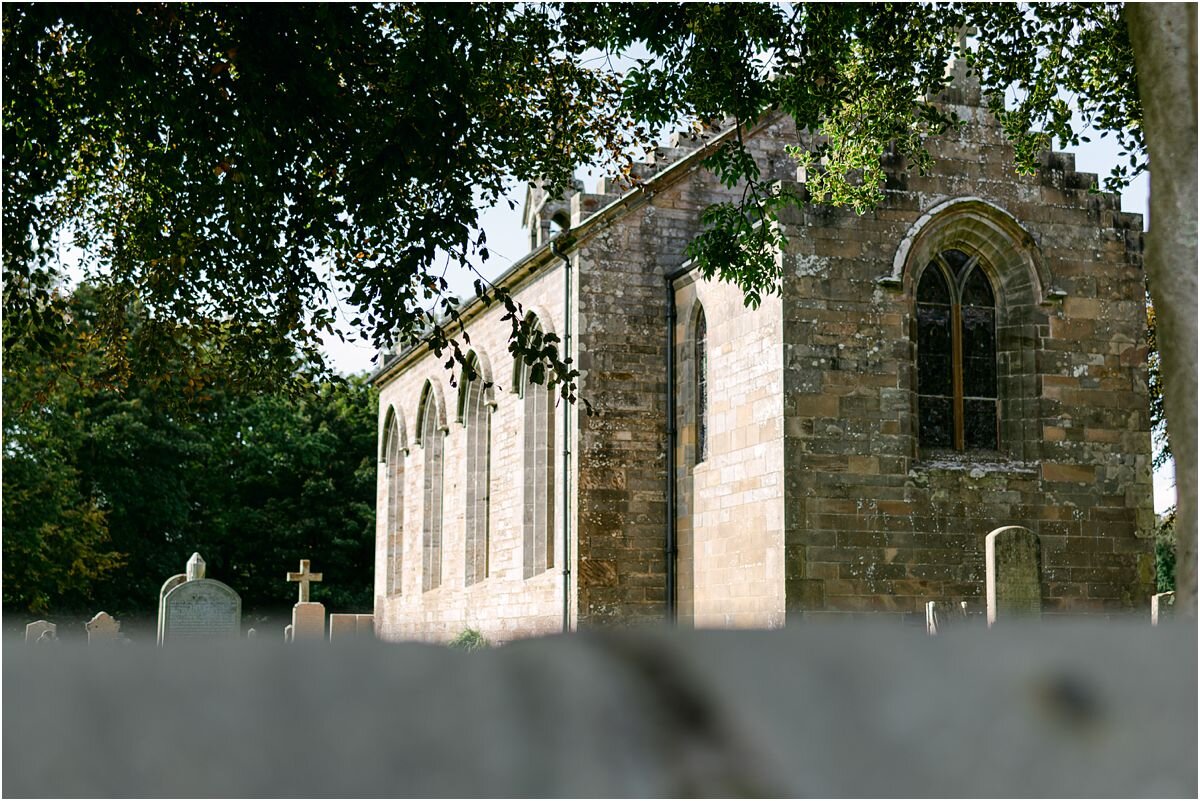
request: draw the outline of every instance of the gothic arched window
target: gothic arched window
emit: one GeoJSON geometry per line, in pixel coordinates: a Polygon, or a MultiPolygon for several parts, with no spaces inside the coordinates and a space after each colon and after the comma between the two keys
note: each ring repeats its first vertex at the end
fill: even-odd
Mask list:
{"type": "Polygon", "coordinates": [[[388,417],[385,429],[384,461],[385,465],[385,482],[387,497],[385,528],[386,535],[386,568],[385,591],[387,595],[401,594],[402,579],[403,517],[404,509],[403,496],[404,474],[403,451],[401,443],[401,425],[393,411],[388,417]]]}
{"type": "MultiPolygon", "coordinates": [[[[524,577],[529,578],[550,569],[554,563],[553,519],[554,503],[554,429],[555,409],[553,392],[544,381],[533,381],[535,372],[540,377],[544,376],[540,365],[521,364],[518,385],[524,408],[524,523],[523,549],[524,577]]],[[[541,349],[542,328],[535,321],[531,342],[535,349],[541,349]]]]}
{"type": "Polygon", "coordinates": [[[708,427],[707,412],[708,404],[707,381],[707,362],[706,319],[702,306],[696,317],[694,332],[694,345],[695,385],[694,389],[695,407],[695,463],[699,464],[707,458],[708,427]]]}
{"type": "Polygon", "coordinates": [[[462,389],[462,417],[467,437],[465,519],[465,584],[469,586],[487,577],[489,570],[490,469],[491,463],[491,394],[482,375],[478,357],[472,354],[468,359],[469,370],[464,370],[462,389]]]}
{"type": "Polygon", "coordinates": [[[919,442],[922,447],[942,447],[960,450],[998,450],[996,313],[994,292],[987,276],[978,265],[978,258],[951,248],[936,255],[922,273],[917,290],[917,385],[919,409],[919,442]]]}
{"type": "Polygon", "coordinates": [[[443,475],[444,429],[437,395],[428,381],[422,393],[418,416],[419,443],[424,453],[422,544],[422,587],[425,592],[440,586],[442,569],[443,475]]]}

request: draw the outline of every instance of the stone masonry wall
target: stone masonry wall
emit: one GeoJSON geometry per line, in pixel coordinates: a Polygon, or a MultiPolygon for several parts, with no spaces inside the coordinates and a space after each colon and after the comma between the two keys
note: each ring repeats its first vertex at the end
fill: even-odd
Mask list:
{"type": "MultiPolygon", "coordinates": [[[[666,520],[666,352],[667,276],[684,265],[686,246],[699,231],[699,213],[708,205],[734,196],[696,163],[676,182],[656,182],[651,193],[640,193],[628,212],[588,232],[578,243],[580,393],[595,405],[596,416],[579,415],[578,618],[580,625],[659,623],[664,619],[666,596],[665,524],[666,520]]],[[[749,145],[768,175],[794,174],[794,165],[781,148],[783,141],[794,141],[794,124],[781,117],[765,121],[749,145]]],[[[734,573],[767,559],[758,545],[735,557],[734,573]]],[[[762,567],[763,577],[753,590],[760,598],[752,603],[769,606],[765,575],[775,568],[762,567]]],[[[719,578],[740,593],[752,591],[730,575],[719,578]]],[[[583,210],[582,198],[573,207],[576,225],[583,210]]],[[[749,605],[734,617],[747,624],[749,605]]],[[[709,315],[710,332],[718,327],[720,318],[709,315]]],[[[771,616],[755,614],[758,625],[766,625],[771,616]]]]}
{"type": "MultiPolygon", "coordinates": [[[[448,641],[469,627],[479,630],[490,642],[502,642],[518,637],[559,632],[562,627],[562,564],[560,555],[551,569],[523,579],[523,404],[512,388],[513,361],[507,350],[510,325],[497,305],[470,322],[471,346],[483,359],[496,405],[492,415],[489,576],[470,586],[465,586],[466,431],[456,415],[458,387],[450,387],[451,374],[444,366],[447,356],[438,357],[428,352],[380,388],[380,434],[390,407],[402,418],[409,450],[405,464],[402,588],[399,595],[386,594],[386,470],[381,462],[378,477],[375,597],[376,634],[388,640],[421,639],[448,641]],[[448,429],[445,440],[443,498],[442,586],[422,593],[422,537],[424,450],[416,444],[417,409],[426,379],[440,387],[448,429]]],[[[562,320],[563,272],[550,262],[513,295],[527,310],[537,313],[545,331],[559,333],[562,320]]],[[[561,500],[555,493],[553,527],[556,554],[561,553],[561,500]]],[[[555,478],[561,475],[561,448],[554,449],[555,478]]],[[[556,413],[556,434],[561,433],[561,406],[556,413]]]]}
{"type": "Polygon", "coordinates": [[[677,361],[677,484],[679,549],[677,579],[680,624],[701,627],[779,627],[784,623],[784,475],[781,299],[769,295],[757,310],[746,310],[742,292],[735,286],[688,276],[677,283],[676,302],[680,314],[676,325],[677,361]],[[706,319],[707,403],[707,454],[697,462],[695,322],[701,306],[706,319]]]}
{"type": "Polygon", "coordinates": [[[1087,192],[1096,176],[1076,173],[1070,155],[1048,154],[1038,176],[1016,177],[1010,147],[969,88],[947,97],[968,124],[962,132],[933,143],[934,171],[921,177],[892,164],[884,204],[863,216],[810,204],[788,217],[784,315],[787,494],[787,603],[789,618],[826,613],[890,612],[915,616],[926,600],[983,602],[985,537],[996,526],[1020,524],[1039,534],[1043,551],[1042,597],[1046,613],[1113,612],[1145,607],[1153,584],[1151,481],[1140,216],[1121,213],[1117,196],[1087,192]],[[917,436],[913,277],[936,251],[951,246],[982,254],[997,293],[1000,452],[949,454],[920,449],[917,436]]]}

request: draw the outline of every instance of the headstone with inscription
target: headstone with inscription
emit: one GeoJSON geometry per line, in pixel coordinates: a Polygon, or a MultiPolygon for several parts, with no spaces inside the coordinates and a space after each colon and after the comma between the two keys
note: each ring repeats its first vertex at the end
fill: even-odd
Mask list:
{"type": "Polygon", "coordinates": [[[1037,618],[1041,616],[1041,563],[1040,540],[1034,532],[1019,526],[1008,526],[994,530],[986,536],[985,546],[987,621],[989,626],[994,625],[997,619],[1005,620],[1016,617],[1037,618]]]}
{"type": "Polygon", "coordinates": [[[177,581],[179,576],[172,577],[164,586],[159,623],[160,643],[196,640],[240,639],[241,600],[235,591],[220,581],[205,578],[205,564],[198,554],[194,554],[188,563],[184,581],[177,581]]]}
{"type": "Polygon", "coordinates": [[[43,620],[37,620],[26,625],[25,632],[25,643],[35,643],[39,642],[41,637],[44,633],[49,632],[56,635],[56,624],[43,620]]]}

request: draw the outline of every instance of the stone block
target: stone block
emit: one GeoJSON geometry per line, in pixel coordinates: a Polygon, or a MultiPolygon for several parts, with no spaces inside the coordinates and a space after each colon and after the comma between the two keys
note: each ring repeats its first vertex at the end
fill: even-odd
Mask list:
{"type": "Polygon", "coordinates": [[[315,602],[301,602],[295,604],[293,608],[292,625],[292,642],[311,641],[323,641],[325,636],[325,609],[322,603],[315,602]]]}

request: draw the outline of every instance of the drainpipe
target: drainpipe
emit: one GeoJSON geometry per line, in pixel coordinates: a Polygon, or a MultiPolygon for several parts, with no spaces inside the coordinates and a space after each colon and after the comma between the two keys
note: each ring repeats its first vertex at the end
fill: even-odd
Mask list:
{"type": "MultiPolygon", "coordinates": [[[[562,419],[562,460],[561,493],[563,543],[562,552],[563,600],[562,623],[562,632],[571,631],[570,616],[570,529],[571,492],[570,487],[570,419],[572,404],[564,402],[562,419]]],[[[565,229],[549,243],[551,252],[562,260],[564,267],[564,321],[563,356],[570,359],[572,351],[571,306],[571,262],[568,256],[559,249],[559,241],[568,233],[565,229]]]]}
{"type": "Polygon", "coordinates": [[[677,442],[676,411],[675,342],[674,331],[676,322],[675,281],[692,270],[692,265],[690,261],[682,267],[665,276],[666,306],[666,374],[667,378],[666,403],[667,411],[666,496],[666,524],[664,548],[666,565],[666,620],[670,626],[677,622],[676,577],[677,569],[677,496],[676,453],[677,442]]]}

